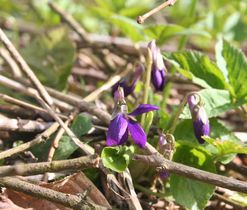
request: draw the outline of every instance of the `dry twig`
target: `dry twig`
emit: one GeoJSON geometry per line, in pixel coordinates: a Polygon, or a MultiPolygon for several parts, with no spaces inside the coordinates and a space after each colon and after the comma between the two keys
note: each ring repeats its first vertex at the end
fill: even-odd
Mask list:
{"type": "Polygon", "coordinates": [[[143,14],[145,15],[139,16],[137,18],[137,22],[140,24],[144,23],[146,19],[159,11],[164,8],[168,6],[171,6],[175,4],[176,0],[164,0],[166,1],[157,7],[153,9],[147,13],[143,14]]]}
{"type": "Polygon", "coordinates": [[[0,175],[1,177],[6,176],[13,176],[18,175],[27,176],[41,174],[47,172],[55,172],[67,170],[73,170],[71,171],[81,170],[87,168],[93,168],[98,167],[99,163],[99,159],[97,155],[92,155],[90,156],[85,156],[73,159],[48,162],[30,163],[26,164],[22,163],[14,165],[12,165],[0,166],[0,175]]]}
{"type": "Polygon", "coordinates": [[[19,53],[14,46],[10,41],[1,28],[0,29],[0,39],[1,41],[9,52],[10,54],[16,62],[20,66],[21,70],[23,70],[30,80],[34,85],[37,89],[40,94],[43,98],[49,105],[53,105],[53,101],[36,76],[26,62],[19,53]]]}
{"type": "MultiPolygon", "coordinates": [[[[46,118],[50,118],[50,116],[47,111],[47,110],[44,109],[35,105],[19,100],[5,94],[0,93],[0,99],[3,100],[8,103],[12,104],[17,105],[24,108],[28,110],[30,110],[30,109],[38,113],[42,116],[45,116],[46,118]]],[[[63,115],[64,114],[56,113],[63,119],[67,119],[67,116],[63,115]]],[[[0,84],[1,82],[1,77],[0,79],[0,84]]]]}
{"type": "Polygon", "coordinates": [[[2,152],[0,152],[0,159],[5,159],[3,158],[9,157],[15,154],[17,154],[26,150],[32,147],[33,146],[46,141],[50,136],[51,135],[56,131],[59,126],[59,124],[57,123],[53,123],[49,128],[42,133],[38,135],[35,139],[29,142],[25,143],[13,148],[7,150],[2,152]]]}
{"type": "Polygon", "coordinates": [[[0,131],[9,131],[28,132],[40,132],[46,129],[51,126],[52,123],[46,122],[41,122],[30,120],[19,119],[14,119],[8,118],[2,115],[0,115],[0,131]]]}
{"type": "Polygon", "coordinates": [[[142,161],[149,164],[154,167],[162,167],[169,172],[175,173],[175,174],[200,181],[213,185],[218,186],[232,190],[240,192],[247,193],[247,183],[245,182],[219,175],[208,172],[198,169],[181,164],[173,162],[156,153],[157,154],[147,155],[135,155],[135,160],[142,161]]]}
{"type": "Polygon", "coordinates": [[[0,48],[0,55],[11,68],[12,72],[15,78],[16,77],[21,77],[22,75],[22,74],[18,66],[14,60],[13,60],[8,51],[3,48],[0,48]]]}

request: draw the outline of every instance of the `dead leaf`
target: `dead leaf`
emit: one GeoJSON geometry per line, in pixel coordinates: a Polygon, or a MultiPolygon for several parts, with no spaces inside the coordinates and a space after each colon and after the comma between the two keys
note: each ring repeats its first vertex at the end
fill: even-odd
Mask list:
{"type": "MultiPolygon", "coordinates": [[[[104,196],[90,180],[81,172],[68,176],[61,180],[50,183],[40,184],[41,186],[61,192],[75,195],[80,193],[83,194],[89,189],[88,199],[99,205],[104,206],[110,209],[112,208],[104,196]]],[[[68,210],[71,209],[55,203],[42,199],[39,199],[25,194],[20,192],[8,189],[6,191],[8,198],[16,204],[24,208],[32,208],[35,210],[53,210],[57,209],[62,210],[68,210]]]]}
{"type": "Polygon", "coordinates": [[[0,195],[0,209],[3,210],[33,210],[30,208],[23,208],[14,204],[13,202],[4,195],[0,195]]]}

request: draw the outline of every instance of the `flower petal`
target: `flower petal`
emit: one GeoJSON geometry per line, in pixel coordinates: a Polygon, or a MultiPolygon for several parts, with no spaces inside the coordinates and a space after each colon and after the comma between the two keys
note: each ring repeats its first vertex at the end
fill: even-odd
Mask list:
{"type": "Polygon", "coordinates": [[[202,136],[208,136],[210,132],[210,127],[209,123],[204,124],[201,120],[198,120],[193,122],[194,130],[195,135],[199,143],[202,144],[205,142],[203,138],[202,140],[202,136]]]}
{"type": "Polygon", "coordinates": [[[127,129],[128,123],[126,119],[124,117],[121,113],[117,115],[110,123],[108,131],[107,136],[106,144],[109,146],[120,145],[124,143],[127,140],[128,136],[126,133],[126,131],[128,135],[127,129]]]}
{"type": "Polygon", "coordinates": [[[159,110],[159,107],[149,104],[142,104],[138,106],[134,111],[129,114],[129,115],[134,116],[136,116],[150,111],[159,110]]]}
{"type": "Polygon", "coordinates": [[[151,77],[152,83],[157,91],[162,91],[164,89],[165,81],[166,77],[165,79],[165,71],[163,70],[153,69],[151,75],[151,77]]]}
{"type": "Polygon", "coordinates": [[[155,63],[156,63],[157,57],[157,48],[155,40],[151,40],[153,41],[149,42],[148,47],[151,51],[152,55],[152,62],[155,63]]]}
{"type": "Polygon", "coordinates": [[[135,143],[136,144],[140,147],[143,148],[145,147],[147,140],[146,134],[145,133],[143,129],[138,123],[131,119],[129,119],[128,122],[128,128],[130,132],[131,136],[135,143]]]}
{"type": "Polygon", "coordinates": [[[202,144],[204,143],[204,139],[203,141],[202,136],[208,136],[210,133],[210,126],[209,121],[206,114],[205,109],[202,107],[200,107],[196,115],[196,118],[194,119],[193,120],[194,131],[195,135],[201,145],[202,144]]]}
{"type": "Polygon", "coordinates": [[[194,108],[198,103],[198,102],[195,94],[192,94],[188,96],[187,99],[188,104],[191,111],[192,113],[194,108]]]}

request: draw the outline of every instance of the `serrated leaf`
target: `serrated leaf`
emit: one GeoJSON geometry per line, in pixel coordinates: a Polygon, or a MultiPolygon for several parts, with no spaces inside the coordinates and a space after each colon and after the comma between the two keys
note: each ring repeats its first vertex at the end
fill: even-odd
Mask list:
{"type": "Polygon", "coordinates": [[[107,168],[109,168],[114,171],[119,172],[119,173],[124,171],[128,166],[134,152],[134,148],[133,146],[127,147],[129,146],[122,146],[118,147],[105,147],[102,151],[101,156],[103,163],[103,165],[107,168]]]}
{"type": "Polygon", "coordinates": [[[224,39],[223,44],[222,55],[226,63],[226,67],[228,72],[228,76],[230,85],[232,86],[234,91],[234,95],[239,99],[244,99],[247,95],[247,88],[246,84],[247,78],[247,70],[246,72],[247,66],[247,60],[243,52],[226,41],[224,39]]]}
{"type": "MultiPolygon", "coordinates": [[[[224,76],[220,70],[214,62],[210,60],[207,56],[195,51],[190,51],[186,52],[180,52],[172,53],[171,55],[171,59],[172,59],[179,65],[174,67],[176,67],[178,71],[181,69],[183,70],[191,73],[190,78],[192,75],[192,81],[195,83],[207,88],[210,86],[210,87],[219,89],[223,89],[227,88],[227,84],[225,82],[224,76]],[[206,81],[206,86],[205,84],[206,81]]],[[[184,74],[185,78],[188,75],[184,74]]],[[[183,74],[183,71],[179,72],[183,74]]]]}
{"type": "MultiPolygon", "coordinates": [[[[172,174],[170,183],[171,189],[172,194],[176,202],[191,210],[202,210],[206,205],[208,201],[212,195],[214,191],[214,186],[210,185],[197,181],[182,177],[172,174]]],[[[196,148],[186,143],[180,142],[179,146],[176,149],[176,151],[173,157],[174,161],[197,168],[201,169],[206,171],[215,172],[215,166],[210,156],[204,148],[198,147],[196,148]]]]}
{"type": "Polygon", "coordinates": [[[243,154],[247,154],[247,147],[243,144],[241,142],[237,142],[233,140],[229,139],[230,140],[223,140],[218,138],[216,139],[208,137],[203,137],[204,140],[214,147],[215,147],[216,150],[213,155],[214,155],[215,159],[222,162],[226,164],[226,163],[230,162],[229,157],[229,155],[243,154]]]}
{"type": "MultiPolygon", "coordinates": [[[[213,89],[205,89],[198,92],[197,92],[201,97],[204,104],[204,107],[209,118],[218,116],[223,113],[232,109],[234,109],[246,103],[246,100],[240,100],[236,102],[233,102],[230,95],[229,91],[225,90],[213,89]]],[[[186,105],[181,115],[180,114],[180,118],[185,119],[190,119],[191,117],[190,111],[188,105],[186,105]]]]}
{"type": "Polygon", "coordinates": [[[31,67],[34,72],[42,82],[47,85],[61,90],[64,89],[67,83],[67,79],[71,72],[72,66],[74,61],[75,53],[75,47],[71,41],[68,37],[67,31],[63,28],[58,28],[60,29],[55,29],[51,31],[47,34],[36,37],[31,43],[21,50],[21,52],[25,59],[31,67]]]}

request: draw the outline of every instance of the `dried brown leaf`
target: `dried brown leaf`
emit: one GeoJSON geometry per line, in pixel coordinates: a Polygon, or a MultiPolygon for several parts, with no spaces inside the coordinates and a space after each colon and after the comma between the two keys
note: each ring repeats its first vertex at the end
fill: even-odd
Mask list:
{"type": "MultiPolygon", "coordinates": [[[[104,196],[90,180],[81,172],[68,176],[61,180],[50,183],[40,184],[41,186],[61,192],[75,195],[76,194],[84,194],[88,190],[87,198],[97,204],[108,208],[112,208],[104,196]]],[[[7,188],[6,193],[9,199],[13,201],[16,204],[24,208],[32,208],[35,210],[52,210],[56,209],[65,210],[71,209],[58,204],[42,199],[39,199],[25,194],[7,188]]]]}

